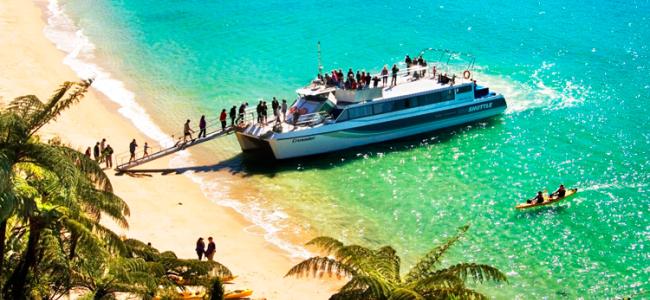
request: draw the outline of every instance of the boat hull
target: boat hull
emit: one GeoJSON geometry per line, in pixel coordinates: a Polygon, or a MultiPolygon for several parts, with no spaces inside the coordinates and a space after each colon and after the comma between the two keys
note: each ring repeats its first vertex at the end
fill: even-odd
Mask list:
{"type": "Polygon", "coordinates": [[[294,133],[279,134],[267,139],[261,139],[241,133],[237,135],[243,150],[270,150],[276,159],[285,159],[331,152],[403,138],[484,119],[501,114],[506,108],[505,99],[500,95],[484,101],[473,101],[452,108],[442,109],[421,110],[416,113],[411,112],[406,116],[374,120],[346,121],[344,126],[329,125],[316,129],[301,130],[294,133]]]}

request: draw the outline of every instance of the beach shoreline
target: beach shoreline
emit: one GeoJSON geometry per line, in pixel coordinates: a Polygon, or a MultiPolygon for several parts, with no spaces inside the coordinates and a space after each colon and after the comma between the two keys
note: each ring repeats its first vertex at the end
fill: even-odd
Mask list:
{"type": "MultiPolygon", "coordinates": [[[[194,243],[198,237],[214,236],[217,247],[216,260],[227,266],[239,277],[233,288],[250,288],[254,290],[253,298],[284,299],[327,299],[337,284],[324,279],[296,279],[282,277],[297,260],[264,238],[264,229],[250,222],[233,209],[216,204],[205,196],[198,184],[188,177],[176,174],[164,175],[157,173],[138,176],[118,175],[109,170],[108,174],[114,187],[115,193],[126,201],[130,208],[129,229],[120,229],[106,222],[120,234],[147,242],[162,251],[172,250],[181,258],[195,258],[194,243]]],[[[43,31],[47,24],[47,2],[42,0],[32,1],[12,1],[0,3],[0,39],[5,46],[0,51],[0,63],[5,71],[0,76],[0,101],[5,104],[17,96],[34,94],[45,100],[62,82],[79,80],[79,76],[63,62],[67,55],[46,38],[43,31]]],[[[104,137],[119,154],[134,137],[137,141],[153,141],[134,126],[132,122],[119,113],[120,105],[110,100],[95,88],[91,88],[84,100],[67,111],[54,123],[44,129],[43,139],[58,135],[65,144],[82,151],[104,137]]],[[[173,157],[150,163],[152,168],[168,169],[173,157]]],[[[244,177],[230,180],[246,180],[244,177]]],[[[223,176],[232,176],[224,171],[223,176]]]]}

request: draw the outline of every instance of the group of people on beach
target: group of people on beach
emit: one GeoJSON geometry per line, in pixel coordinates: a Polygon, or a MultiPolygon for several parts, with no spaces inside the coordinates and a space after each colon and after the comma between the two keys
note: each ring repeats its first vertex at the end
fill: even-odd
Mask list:
{"type": "Polygon", "coordinates": [[[111,146],[107,143],[105,137],[100,142],[96,142],[93,148],[89,147],[88,146],[84,154],[87,157],[95,160],[98,164],[105,163],[105,168],[112,168],[113,165],[112,158],[114,151],[111,146]]]}
{"type": "Polygon", "coordinates": [[[204,240],[201,236],[197,241],[196,244],[195,250],[197,254],[198,258],[198,260],[202,260],[203,256],[205,256],[208,261],[213,261],[216,250],[216,246],[214,242],[212,237],[208,237],[208,242],[207,249],[204,240]]]}

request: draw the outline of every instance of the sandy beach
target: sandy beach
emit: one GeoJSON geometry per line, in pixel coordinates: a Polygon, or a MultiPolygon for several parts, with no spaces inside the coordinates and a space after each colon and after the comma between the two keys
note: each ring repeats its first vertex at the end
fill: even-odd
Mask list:
{"type": "MultiPolygon", "coordinates": [[[[252,288],[255,292],[252,298],[283,299],[327,299],[332,292],[334,284],[318,279],[283,278],[284,274],[297,261],[264,239],[261,228],[257,228],[233,210],[214,204],[203,195],[198,185],[185,176],[172,174],[168,175],[152,174],[140,177],[120,176],[111,171],[107,171],[114,186],[115,192],[129,204],[131,212],[129,230],[117,229],[120,234],[149,242],[161,251],[172,250],[180,257],[195,258],[194,245],[198,237],[215,237],[217,252],[215,259],[229,267],[239,277],[233,288],[252,288]]],[[[16,96],[34,94],[45,100],[62,82],[79,80],[78,76],[62,62],[65,54],[54,46],[42,33],[46,23],[45,8],[47,1],[34,1],[9,0],[0,2],[0,79],[0,101],[6,103],[16,96]]],[[[103,138],[119,153],[125,149],[133,137],[142,145],[148,139],[125,118],[117,112],[117,105],[92,88],[83,101],[68,111],[44,130],[46,138],[57,135],[66,143],[82,151],[103,138]]],[[[151,163],[151,168],[167,168],[170,158],[151,163]]]]}

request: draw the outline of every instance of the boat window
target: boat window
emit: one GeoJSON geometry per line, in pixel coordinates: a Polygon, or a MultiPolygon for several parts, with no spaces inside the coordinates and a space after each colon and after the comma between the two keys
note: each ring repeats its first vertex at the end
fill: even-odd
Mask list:
{"type": "Polygon", "coordinates": [[[370,105],[364,105],[362,106],[356,107],[348,109],[348,115],[349,119],[354,119],[372,115],[373,111],[372,110],[372,106],[370,105]]]}
{"type": "Polygon", "coordinates": [[[442,92],[441,102],[452,100],[454,100],[455,96],[454,91],[453,89],[449,89],[447,90],[442,92]]]}
{"type": "Polygon", "coordinates": [[[456,90],[456,94],[469,92],[472,91],[472,85],[470,84],[471,85],[467,85],[459,87],[456,90]]]}
{"type": "Polygon", "coordinates": [[[343,109],[342,111],[337,118],[337,122],[345,121],[348,120],[348,109],[343,109]]]}
{"type": "Polygon", "coordinates": [[[377,103],[373,105],[373,112],[375,115],[378,114],[387,113],[393,111],[393,101],[389,102],[377,103]]]}

